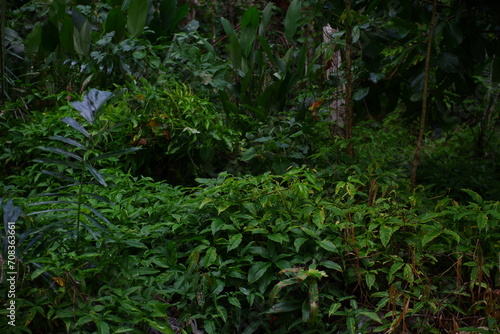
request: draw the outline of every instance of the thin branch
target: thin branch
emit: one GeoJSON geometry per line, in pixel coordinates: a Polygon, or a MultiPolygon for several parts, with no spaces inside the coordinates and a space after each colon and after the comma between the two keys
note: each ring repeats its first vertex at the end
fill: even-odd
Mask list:
{"type": "Polygon", "coordinates": [[[430,62],[432,47],[432,42],[434,29],[436,21],[437,4],[437,0],[434,0],[433,7],[432,16],[429,28],[429,35],[427,45],[425,65],[424,81],[423,92],[422,111],[421,116],[420,129],[415,151],[410,186],[413,190],[415,183],[417,170],[420,158],[420,153],[424,135],[425,129],[425,124],[427,111],[428,89],[429,74],[430,66],[430,62]]]}

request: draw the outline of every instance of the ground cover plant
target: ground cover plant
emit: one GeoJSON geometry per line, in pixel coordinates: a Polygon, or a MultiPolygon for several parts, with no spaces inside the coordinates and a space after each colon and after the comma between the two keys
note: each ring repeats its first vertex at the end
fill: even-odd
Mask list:
{"type": "Polygon", "coordinates": [[[0,231],[0,332],[10,333],[497,333],[500,329],[500,166],[498,33],[495,18],[500,11],[496,3],[459,1],[304,1],[241,2],[153,0],[31,1],[0,5],[1,52],[0,149],[0,210],[4,226],[0,231]]]}

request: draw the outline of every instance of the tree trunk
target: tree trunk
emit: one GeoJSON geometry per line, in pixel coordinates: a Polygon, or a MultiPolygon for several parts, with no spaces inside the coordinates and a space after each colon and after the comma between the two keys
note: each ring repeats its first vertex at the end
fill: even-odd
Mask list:
{"type": "MultiPolygon", "coordinates": [[[[331,122],[330,131],[331,138],[336,136],[345,137],[345,133],[346,115],[344,94],[345,96],[345,86],[343,85],[338,87],[329,106],[331,110],[329,117],[331,122]]],[[[326,79],[328,80],[334,77],[341,77],[340,68],[342,63],[341,50],[337,50],[329,59],[326,59],[326,79]]],[[[338,32],[338,29],[334,29],[328,24],[323,27],[323,40],[325,44],[332,44],[333,34],[338,32]]]]}

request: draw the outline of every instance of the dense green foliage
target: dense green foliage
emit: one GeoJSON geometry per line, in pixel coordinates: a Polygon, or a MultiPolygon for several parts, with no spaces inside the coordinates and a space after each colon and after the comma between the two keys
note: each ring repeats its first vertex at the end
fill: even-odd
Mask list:
{"type": "Polygon", "coordinates": [[[432,39],[428,36],[433,5],[422,1],[313,0],[234,2],[155,0],[55,0],[8,3],[2,22],[0,125],[0,208],[5,226],[0,232],[0,332],[5,333],[423,333],[497,333],[500,329],[500,139],[498,33],[494,18],[498,5],[457,0],[436,1],[436,24],[432,39]],[[337,50],[345,58],[346,31],[352,31],[352,83],[355,123],[350,140],[333,135],[332,104],[346,91],[346,62],[326,78],[337,50]],[[420,108],[425,94],[429,96],[429,119],[417,172],[417,186],[410,184],[420,108]],[[6,321],[11,301],[16,306],[15,328],[6,321]],[[327,42],[322,34],[326,23],[337,30],[327,42]],[[11,272],[15,272],[15,299],[9,295],[11,272]],[[427,80],[423,68],[428,56],[430,65],[427,80]],[[8,233],[15,224],[15,244],[8,233]]]}

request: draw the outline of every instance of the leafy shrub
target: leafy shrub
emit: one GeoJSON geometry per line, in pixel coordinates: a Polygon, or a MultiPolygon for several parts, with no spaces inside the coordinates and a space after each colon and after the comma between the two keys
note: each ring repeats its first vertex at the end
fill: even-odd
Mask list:
{"type": "Polygon", "coordinates": [[[131,118],[134,125],[130,138],[132,145],[139,145],[143,147],[135,167],[144,175],[149,175],[157,179],[167,179],[172,182],[186,184],[192,183],[195,175],[204,176],[212,174],[229,163],[225,155],[232,152],[239,136],[237,132],[230,127],[222,114],[218,112],[214,105],[207,100],[198,97],[186,86],[173,82],[153,85],[144,80],[140,80],[140,87],[133,88],[116,107],[115,113],[132,115],[131,118]]]}

